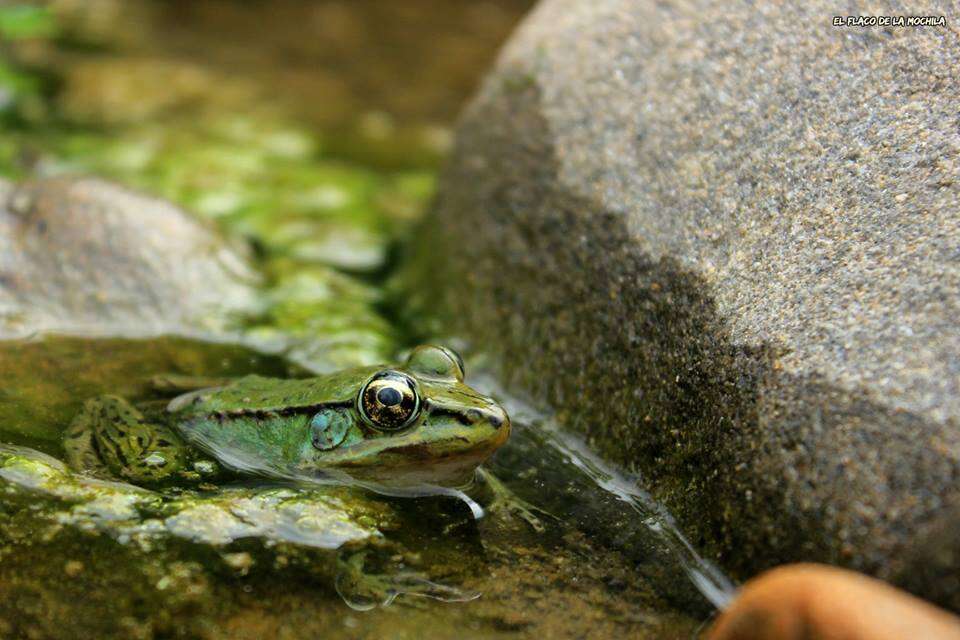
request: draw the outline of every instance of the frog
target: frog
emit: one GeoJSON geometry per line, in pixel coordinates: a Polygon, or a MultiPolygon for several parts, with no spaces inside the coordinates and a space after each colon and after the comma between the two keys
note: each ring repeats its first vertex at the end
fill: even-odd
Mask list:
{"type": "Polygon", "coordinates": [[[157,407],[147,403],[136,405],[118,396],[105,395],[87,400],[64,434],[65,458],[74,469],[96,476],[124,480],[137,485],[157,485],[209,480],[231,472],[287,479],[345,479],[396,489],[431,485],[454,488],[468,483],[477,467],[508,439],[511,427],[507,413],[495,400],[466,385],[463,360],[454,350],[442,346],[420,345],[398,366],[354,367],[315,377],[284,379],[250,375],[209,387],[199,386],[210,380],[172,380],[181,390],[200,385],[157,407]]]}
{"type": "Polygon", "coordinates": [[[249,375],[234,380],[167,376],[153,380],[156,387],[184,392],[159,407],[144,403],[138,406],[118,396],[104,395],[86,401],[63,435],[66,462],[77,471],[106,479],[120,479],[139,486],[208,485],[232,474],[264,476],[277,479],[361,485],[389,495],[416,495],[448,488],[461,489],[482,486],[489,512],[518,516],[539,532],[543,527],[532,506],[510,493],[503,483],[480,466],[509,438],[512,423],[500,403],[466,385],[463,357],[448,347],[428,344],[415,347],[400,366],[355,367],[315,377],[286,379],[249,375]]]}

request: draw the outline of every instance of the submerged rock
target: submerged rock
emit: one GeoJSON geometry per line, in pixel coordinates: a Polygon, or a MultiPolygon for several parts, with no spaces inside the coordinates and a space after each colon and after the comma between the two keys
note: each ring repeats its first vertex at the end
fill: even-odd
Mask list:
{"type": "MultiPolygon", "coordinates": [[[[687,7],[668,2],[545,0],[515,35],[462,120],[437,207],[425,226],[411,272],[434,282],[412,299],[417,313],[442,308],[437,331],[461,331],[498,355],[505,379],[555,407],[608,457],[642,471],[686,527],[742,575],[788,560],[817,559],[856,567],[888,578],[913,575],[909,587],[958,609],[960,592],[938,587],[945,570],[918,572],[933,553],[913,554],[917,532],[941,530],[941,507],[957,499],[956,477],[960,470],[960,261],[960,188],[957,173],[960,48],[950,28],[855,29],[831,27],[832,5],[817,3],[771,9],[703,2],[687,7]]],[[[939,13],[932,5],[915,13],[939,13]]]]}
{"type": "Polygon", "coordinates": [[[281,357],[265,355],[239,345],[207,342],[170,336],[141,339],[118,339],[52,335],[22,340],[0,341],[0,377],[4,382],[0,396],[0,440],[33,447],[60,456],[60,443],[64,429],[80,411],[87,399],[106,393],[141,399],[155,397],[158,387],[153,381],[158,376],[238,377],[252,373],[277,377],[295,376],[303,372],[281,357]]]}

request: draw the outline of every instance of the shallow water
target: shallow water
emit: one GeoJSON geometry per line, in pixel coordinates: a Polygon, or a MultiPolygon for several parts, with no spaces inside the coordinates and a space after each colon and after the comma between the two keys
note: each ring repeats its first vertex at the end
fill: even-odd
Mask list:
{"type": "MultiPolygon", "coordinates": [[[[516,418],[521,421],[522,437],[543,454],[544,449],[560,455],[584,475],[577,480],[585,486],[584,491],[589,492],[599,489],[608,494],[599,500],[607,500],[612,497],[623,503],[626,513],[618,518],[631,521],[642,540],[643,553],[652,553],[652,549],[664,557],[661,569],[672,574],[684,573],[706,601],[719,610],[725,609],[735,596],[735,587],[728,577],[715,565],[701,557],[689,542],[665,507],[654,500],[650,494],[642,489],[642,480],[638,477],[632,477],[608,464],[591,451],[580,437],[560,429],[552,419],[538,414],[518,401],[505,399],[505,403],[516,418]]],[[[564,513],[564,518],[576,518],[584,522],[592,519],[595,500],[589,500],[564,513]]],[[[593,521],[596,527],[610,526],[608,521],[593,521]]],[[[566,490],[571,492],[571,483],[566,490]]]]}
{"type": "Polygon", "coordinates": [[[557,430],[551,420],[483,380],[509,407],[516,431],[488,466],[516,494],[543,511],[540,532],[518,518],[487,512],[472,488],[413,498],[387,495],[364,486],[252,479],[214,486],[153,491],[75,476],[60,463],[60,434],[85,399],[105,392],[144,402],[170,399],[150,384],[155,375],[235,376],[250,373],[283,377],[393,360],[427,327],[401,325],[386,284],[396,267],[396,253],[429,203],[454,114],[527,2],[231,2],[61,1],[16,27],[31,37],[9,42],[11,20],[0,14],[0,83],[13,72],[19,80],[0,99],[0,176],[15,178],[73,172],[98,174],[174,201],[230,235],[251,242],[263,279],[261,311],[219,336],[42,336],[0,343],[0,524],[0,636],[165,637],[422,637],[691,638],[733,592],[728,579],[694,550],[668,515],[642,490],[643,482],[606,466],[578,440],[557,430]]]}
{"type": "Polygon", "coordinates": [[[204,342],[184,337],[168,336],[147,340],[120,338],[91,339],[78,336],[49,335],[20,340],[0,341],[0,376],[4,381],[0,396],[0,435],[9,443],[31,446],[52,455],[59,454],[59,440],[64,427],[79,410],[85,399],[104,393],[112,393],[130,398],[151,399],[151,378],[157,375],[174,374],[204,376],[238,376],[253,372],[280,377],[304,375],[303,369],[283,359],[236,345],[204,342]]]}
{"type": "MultiPolygon", "coordinates": [[[[121,572],[117,589],[135,589],[144,579],[158,587],[139,596],[150,608],[136,615],[152,628],[171,616],[174,629],[204,623],[215,637],[247,602],[245,594],[277,580],[296,580],[312,607],[335,607],[337,600],[360,612],[385,603],[402,610],[417,605],[403,627],[411,633],[425,623],[440,636],[465,624],[480,637],[502,635],[575,637],[590,628],[591,637],[691,637],[716,606],[722,606],[731,588],[721,575],[692,551],[667,515],[636,484],[606,467],[578,441],[555,430],[549,419],[508,398],[502,398],[514,416],[515,432],[488,467],[517,494],[541,510],[542,533],[518,519],[480,512],[458,496],[392,498],[358,488],[251,479],[198,490],[148,491],[129,485],[75,477],[55,458],[30,449],[6,447],[0,454],[0,480],[5,518],[2,550],[7,558],[37,553],[36,538],[48,543],[42,564],[0,563],[0,572],[58,604],[43,604],[44,616],[87,615],[113,603],[112,613],[92,626],[100,633],[115,633],[117,620],[133,615],[128,604],[111,602],[109,593],[69,603],[61,601],[63,584],[44,577],[53,569],[73,573],[67,583],[99,579],[100,571],[121,572]],[[377,575],[389,583],[386,591],[371,593],[362,580],[343,568],[360,553],[378,563],[377,575]],[[180,620],[178,600],[166,585],[184,580],[203,585],[190,598],[191,613],[180,620]],[[188,564],[187,579],[170,570],[188,564]]],[[[258,358],[246,349],[213,344],[208,358],[200,358],[204,344],[177,339],[191,363],[214,363],[218,373],[227,365],[276,372],[284,367],[274,358],[258,358]]],[[[138,384],[176,359],[169,354],[136,363],[140,373],[126,381],[136,400],[138,384]]],[[[98,379],[96,359],[83,368],[90,394],[98,391],[91,379],[113,390],[118,381],[108,375],[98,379]]],[[[81,350],[80,339],[49,340],[62,358],[64,340],[73,352],[103,354],[101,340],[81,350]]],[[[381,614],[372,611],[354,619],[352,629],[374,632],[381,614]]],[[[119,351],[99,365],[119,376],[130,369],[118,368],[119,351]]],[[[125,357],[164,352],[141,341],[125,357]]],[[[0,608],[8,616],[21,613],[15,599],[0,608]]],[[[49,431],[63,422],[53,413],[49,431]]],[[[288,628],[285,621],[273,620],[276,629],[288,628]]],[[[47,449],[57,454],[56,442],[47,442],[47,449]]]]}

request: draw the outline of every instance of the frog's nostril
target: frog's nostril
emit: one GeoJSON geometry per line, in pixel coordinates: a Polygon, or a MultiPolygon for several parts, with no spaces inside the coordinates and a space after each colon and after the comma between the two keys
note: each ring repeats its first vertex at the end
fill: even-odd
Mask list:
{"type": "Polygon", "coordinates": [[[507,420],[506,416],[502,410],[494,409],[483,410],[477,409],[469,409],[463,413],[466,423],[473,425],[483,422],[487,423],[495,429],[499,429],[507,420]]]}

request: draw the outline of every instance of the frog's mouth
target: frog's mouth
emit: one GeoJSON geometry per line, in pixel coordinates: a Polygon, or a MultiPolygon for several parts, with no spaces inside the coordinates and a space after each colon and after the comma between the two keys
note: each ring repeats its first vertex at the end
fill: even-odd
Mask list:
{"type": "Polygon", "coordinates": [[[428,484],[459,488],[469,483],[476,468],[507,441],[511,429],[509,419],[500,411],[497,420],[486,419],[470,424],[452,426],[448,420],[437,423],[438,411],[428,415],[422,424],[406,433],[381,437],[361,442],[326,453],[315,463],[318,470],[335,469],[359,480],[371,481],[387,486],[402,487],[428,484]]]}

